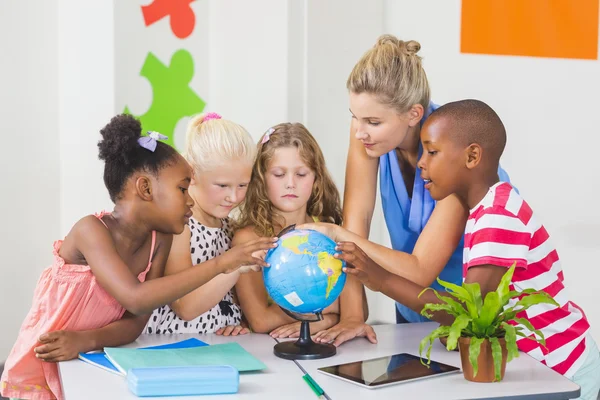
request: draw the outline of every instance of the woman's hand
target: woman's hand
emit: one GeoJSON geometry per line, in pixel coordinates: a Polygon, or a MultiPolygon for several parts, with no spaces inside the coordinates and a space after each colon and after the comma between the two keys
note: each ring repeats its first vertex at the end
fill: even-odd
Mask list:
{"type": "Polygon", "coordinates": [[[317,231],[327,236],[336,242],[344,240],[342,238],[344,229],[337,225],[330,223],[316,222],[318,223],[308,223],[297,226],[296,229],[308,229],[317,231]]]}
{"type": "Polygon", "coordinates": [[[54,362],[65,361],[77,358],[80,352],[86,352],[93,347],[89,342],[89,340],[83,332],[71,331],[53,331],[41,335],[38,340],[43,345],[33,348],[37,358],[47,362],[54,362]]]}

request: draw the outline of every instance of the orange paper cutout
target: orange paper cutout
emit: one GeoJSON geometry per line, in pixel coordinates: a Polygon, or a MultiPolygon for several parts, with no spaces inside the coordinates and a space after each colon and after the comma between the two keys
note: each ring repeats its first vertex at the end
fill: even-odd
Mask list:
{"type": "Polygon", "coordinates": [[[598,59],[598,34],[599,0],[462,0],[461,41],[461,52],[469,53],[526,56],[583,59],[598,59]]]}
{"type": "Polygon", "coordinates": [[[151,4],[141,7],[144,19],[145,25],[148,26],[167,16],[170,16],[170,23],[171,29],[175,36],[181,39],[188,37],[193,31],[195,24],[195,15],[193,10],[190,5],[193,0],[154,0],[151,4]]]}

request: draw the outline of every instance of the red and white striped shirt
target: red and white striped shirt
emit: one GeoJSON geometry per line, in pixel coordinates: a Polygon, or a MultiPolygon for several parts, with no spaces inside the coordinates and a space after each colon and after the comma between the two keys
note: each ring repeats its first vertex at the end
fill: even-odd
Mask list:
{"type": "MultiPolygon", "coordinates": [[[[585,339],[589,324],[583,310],[570,300],[568,293],[563,283],[564,278],[558,254],[549,239],[549,235],[543,225],[537,221],[530,207],[508,182],[500,182],[493,186],[479,204],[472,209],[465,229],[463,263],[463,278],[470,267],[485,265],[494,265],[508,268],[516,262],[516,267],[510,290],[521,290],[531,288],[545,291],[553,297],[560,307],[547,304],[536,305],[518,314],[517,318],[525,318],[545,335],[546,348],[529,339],[518,337],[517,344],[520,349],[568,378],[572,377],[585,360],[587,355],[585,339]]],[[[525,335],[533,334],[523,326],[525,335]]],[[[508,304],[509,308],[516,303],[516,299],[508,304]]]]}

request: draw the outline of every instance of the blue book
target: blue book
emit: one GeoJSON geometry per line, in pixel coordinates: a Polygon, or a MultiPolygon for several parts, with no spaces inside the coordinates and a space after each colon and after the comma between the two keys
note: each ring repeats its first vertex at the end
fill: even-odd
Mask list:
{"type": "MultiPolygon", "coordinates": [[[[107,358],[105,352],[92,352],[88,353],[79,353],[79,359],[89,364],[96,366],[109,372],[124,376],[122,372],[114,366],[112,362],[107,358]]],[[[140,349],[176,349],[208,346],[208,344],[195,338],[192,338],[174,343],[142,348],[140,349]]]]}

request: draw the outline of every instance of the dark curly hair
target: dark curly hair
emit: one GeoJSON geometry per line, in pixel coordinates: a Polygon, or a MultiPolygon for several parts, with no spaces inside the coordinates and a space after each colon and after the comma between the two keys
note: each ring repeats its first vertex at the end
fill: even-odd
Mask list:
{"type": "Polygon", "coordinates": [[[135,171],[144,170],[156,174],[163,168],[174,163],[178,154],[176,150],[165,143],[158,142],[154,152],[140,146],[138,141],[142,133],[141,123],[131,115],[122,114],[114,117],[100,132],[103,138],[98,144],[99,150],[99,159],[105,161],[104,176],[105,185],[108,190],[111,200],[115,203],[119,198],[126,181],[135,171]]]}

